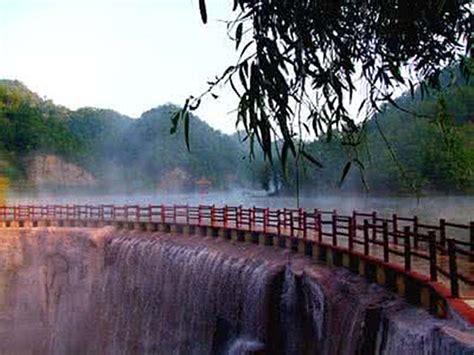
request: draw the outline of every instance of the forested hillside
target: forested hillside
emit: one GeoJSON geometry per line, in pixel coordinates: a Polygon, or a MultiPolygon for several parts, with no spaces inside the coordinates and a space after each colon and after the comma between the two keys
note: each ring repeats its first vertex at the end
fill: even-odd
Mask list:
{"type": "Polygon", "coordinates": [[[54,105],[28,90],[24,85],[15,81],[1,81],[0,86],[0,147],[2,166],[2,173],[18,184],[28,185],[26,170],[29,159],[32,155],[45,154],[58,155],[68,162],[77,164],[95,176],[100,186],[115,189],[151,189],[155,188],[189,190],[196,190],[196,180],[204,178],[210,182],[212,188],[220,189],[235,186],[245,186],[250,184],[250,171],[247,160],[243,159],[247,154],[237,138],[220,133],[193,115],[190,120],[191,134],[190,133],[191,151],[187,150],[182,133],[170,135],[171,115],[176,108],[171,105],[161,106],[144,113],[139,119],[133,119],[110,110],[91,108],[83,108],[73,111],[54,105]]]}
{"type": "Polygon", "coordinates": [[[0,173],[15,183],[25,183],[25,159],[34,153],[55,154],[72,158],[81,150],[82,144],[75,134],[69,130],[65,120],[69,111],[63,107],[57,106],[33,93],[18,81],[1,80],[0,86],[0,173]]]}
{"type": "MultiPolygon", "coordinates": [[[[248,142],[243,143],[238,135],[228,136],[215,130],[195,116],[190,116],[190,153],[187,149],[180,125],[176,134],[170,135],[172,113],[178,108],[172,105],[164,105],[148,111],[135,120],[110,110],[91,108],[83,108],[73,111],[43,99],[16,81],[0,81],[0,173],[18,186],[29,186],[27,169],[33,155],[55,155],[67,162],[78,166],[93,176],[98,185],[94,188],[133,191],[141,189],[152,189],[192,191],[198,189],[197,180],[208,181],[211,189],[223,189],[236,186],[259,187],[275,192],[294,193],[297,185],[296,162],[290,158],[286,176],[278,163],[273,166],[263,160],[256,149],[256,159],[250,162],[248,142]]],[[[346,138],[340,134],[334,133],[331,138],[306,143],[306,150],[322,162],[325,168],[319,169],[301,159],[298,165],[300,189],[304,192],[332,193],[341,191],[364,192],[366,187],[374,193],[416,193],[430,191],[457,193],[474,193],[474,86],[460,82],[422,99],[419,91],[414,94],[415,100],[408,93],[397,99],[397,105],[417,115],[405,113],[392,106],[385,107],[384,111],[366,122],[362,130],[362,143],[355,148],[345,144],[346,138]],[[349,161],[351,166],[341,189],[339,183],[349,161]]]]}
{"type": "Polygon", "coordinates": [[[67,120],[68,127],[83,143],[83,149],[79,160],[81,165],[85,167],[102,181],[119,184],[123,183],[137,187],[149,187],[178,188],[188,190],[194,189],[196,180],[203,178],[209,180],[214,188],[224,188],[233,185],[244,185],[249,183],[248,167],[244,159],[246,152],[238,140],[214,130],[194,115],[190,120],[190,151],[188,151],[181,132],[170,134],[171,123],[170,118],[177,107],[170,105],[164,105],[146,112],[138,119],[131,119],[112,111],[87,108],[72,112],[67,120]]]}
{"type": "MultiPolygon", "coordinates": [[[[339,191],[341,179],[346,167],[350,165],[349,172],[340,188],[344,191],[362,192],[367,189],[373,193],[418,193],[429,192],[458,193],[474,193],[474,86],[459,78],[455,84],[447,85],[439,92],[432,91],[429,96],[421,97],[420,91],[414,92],[414,99],[409,92],[396,99],[397,108],[392,105],[385,107],[384,111],[371,118],[362,129],[360,145],[354,147],[342,143],[348,140],[340,134],[334,134],[331,140],[323,139],[308,144],[307,150],[323,163],[324,169],[318,169],[303,160],[299,167],[300,184],[303,190],[324,192],[339,191]]],[[[294,191],[296,187],[296,165],[294,159],[290,164],[287,180],[283,179],[277,170],[270,175],[266,169],[266,180],[270,180],[276,172],[285,191],[294,191]]]]}

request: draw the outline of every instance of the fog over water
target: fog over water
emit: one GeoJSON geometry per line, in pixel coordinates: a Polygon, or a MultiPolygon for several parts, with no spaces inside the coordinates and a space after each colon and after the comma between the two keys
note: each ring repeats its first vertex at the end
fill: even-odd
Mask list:
{"type": "MultiPolygon", "coordinates": [[[[300,207],[311,209],[315,208],[327,210],[337,209],[341,214],[348,214],[355,210],[362,212],[369,212],[376,210],[380,216],[389,216],[394,213],[404,216],[418,215],[425,222],[436,222],[441,218],[460,223],[466,223],[474,220],[474,196],[431,196],[418,198],[414,196],[400,197],[381,197],[373,195],[363,196],[334,195],[326,196],[310,196],[300,195],[300,207]]],[[[152,204],[187,204],[191,206],[196,206],[200,204],[221,206],[226,205],[240,205],[247,207],[293,208],[297,206],[297,197],[269,196],[263,191],[241,190],[235,190],[224,192],[210,192],[205,194],[197,193],[167,193],[163,192],[123,194],[100,194],[90,195],[66,193],[56,194],[40,192],[34,196],[29,196],[16,195],[9,198],[9,204],[25,203],[32,204],[137,204],[145,205],[152,204]]]]}

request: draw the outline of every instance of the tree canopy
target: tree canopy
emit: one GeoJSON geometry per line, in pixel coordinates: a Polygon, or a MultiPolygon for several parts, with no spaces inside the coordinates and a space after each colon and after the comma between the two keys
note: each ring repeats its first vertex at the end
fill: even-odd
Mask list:
{"type": "MultiPolygon", "coordinates": [[[[459,63],[463,75],[467,78],[472,66],[466,59],[472,47],[472,4],[470,0],[240,0],[234,0],[235,19],[228,23],[229,34],[239,52],[237,62],[209,83],[209,88],[202,95],[189,97],[182,111],[176,114],[175,125],[181,118],[187,126],[187,111],[196,109],[205,95],[214,91],[218,85],[224,83],[231,86],[239,98],[236,122],[245,129],[249,140],[260,144],[266,157],[271,159],[277,151],[284,164],[290,151],[295,156],[301,154],[314,163],[319,164],[306,150],[301,138],[306,134],[331,139],[333,130],[342,132],[342,145],[357,146],[360,141],[364,121],[381,111],[385,103],[394,103],[395,96],[405,88],[413,94],[419,87],[423,96],[428,86],[437,87],[442,68],[459,63]],[[278,150],[271,147],[279,144],[278,150]]],[[[206,0],[199,0],[202,22],[207,23],[206,0]]]]}
{"type": "MultiPolygon", "coordinates": [[[[367,121],[364,131],[366,144],[361,145],[357,157],[349,146],[341,144],[344,135],[334,131],[332,140],[322,139],[307,140],[305,150],[324,164],[325,169],[310,169],[304,164],[294,164],[296,158],[290,155],[285,180],[278,164],[271,165],[259,149],[255,149],[255,160],[243,159],[248,151],[249,141],[242,143],[238,134],[230,136],[214,130],[194,115],[189,115],[189,137],[191,145],[190,154],[181,136],[169,135],[170,120],[178,106],[162,105],[146,112],[139,118],[133,119],[112,110],[93,108],[82,108],[73,111],[42,99],[17,81],[0,81],[0,174],[11,179],[15,187],[29,186],[26,175],[29,158],[37,154],[54,154],[66,161],[78,165],[95,177],[100,190],[127,191],[154,189],[174,189],[182,191],[197,190],[196,180],[211,180],[213,190],[237,187],[259,187],[272,192],[292,193],[298,188],[307,192],[340,192],[338,184],[348,157],[357,159],[365,166],[364,178],[371,191],[386,194],[412,192],[414,188],[421,193],[430,191],[474,194],[474,86],[458,79],[454,84],[437,94],[422,100],[420,90],[415,91],[414,100],[408,92],[397,98],[395,103],[417,114],[415,118],[389,105],[381,107],[382,113],[367,121]],[[385,144],[384,137],[389,141],[390,145],[385,144]],[[399,170],[398,163],[404,167],[399,170]]],[[[342,192],[364,192],[359,173],[351,169],[342,188],[342,192]]],[[[452,74],[445,70],[440,78],[444,86],[452,74]]],[[[180,133],[183,127],[176,127],[180,133]]]]}

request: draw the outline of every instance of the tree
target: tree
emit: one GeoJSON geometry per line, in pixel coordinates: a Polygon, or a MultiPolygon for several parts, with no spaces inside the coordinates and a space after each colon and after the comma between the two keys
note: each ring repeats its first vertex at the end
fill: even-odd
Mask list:
{"type": "MultiPolygon", "coordinates": [[[[290,152],[295,156],[300,154],[318,165],[318,161],[306,152],[302,138],[304,134],[331,139],[335,130],[343,133],[342,145],[357,146],[362,136],[363,122],[381,110],[386,103],[394,103],[394,97],[401,86],[409,89],[413,95],[418,86],[425,95],[428,86],[437,88],[442,68],[459,63],[463,75],[468,76],[471,68],[465,56],[472,48],[471,27],[473,6],[469,0],[234,0],[235,19],[228,23],[229,33],[239,53],[237,62],[214,80],[203,94],[187,100],[182,110],[175,115],[174,124],[182,120],[187,128],[188,112],[196,109],[207,94],[213,94],[219,84],[224,83],[231,86],[240,99],[237,112],[237,123],[243,126],[251,143],[259,142],[267,159],[272,160],[272,152],[277,151],[284,165],[290,152]],[[358,88],[364,88],[364,94],[357,96],[358,88]],[[352,108],[356,100],[358,109],[356,114],[352,108]],[[278,145],[277,149],[271,149],[274,144],[278,145]]],[[[202,22],[207,23],[206,0],[199,0],[202,22]]],[[[185,140],[189,136],[185,128],[185,140]]]]}

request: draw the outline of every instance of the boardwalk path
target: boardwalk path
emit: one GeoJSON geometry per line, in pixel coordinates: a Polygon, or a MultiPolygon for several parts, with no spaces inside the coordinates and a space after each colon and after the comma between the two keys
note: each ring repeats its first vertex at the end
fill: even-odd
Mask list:
{"type": "Polygon", "coordinates": [[[414,275],[420,280],[435,287],[442,284],[449,292],[446,297],[463,301],[463,305],[468,305],[474,309],[474,222],[463,224],[454,223],[441,219],[438,224],[425,224],[416,217],[402,217],[394,215],[389,218],[379,217],[376,212],[368,213],[355,211],[349,216],[339,215],[336,210],[331,211],[292,209],[245,208],[241,206],[179,206],[151,205],[145,206],[81,205],[27,206],[0,206],[0,220],[7,228],[12,222],[18,223],[20,227],[30,223],[34,226],[41,222],[55,221],[61,224],[72,222],[79,225],[93,222],[98,225],[105,224],[125,224],[144,223],[199,228],[209,227],[230,232],[283,236],[290,241],[290,247],[296,250],[300,248],[306,253],[305,247],[311,244],[312,250],[325,249],[346,253],[350,257],[359,257],[363,259],[376,261],[380,265],[397,270],[408,275],[414,275]]]}

